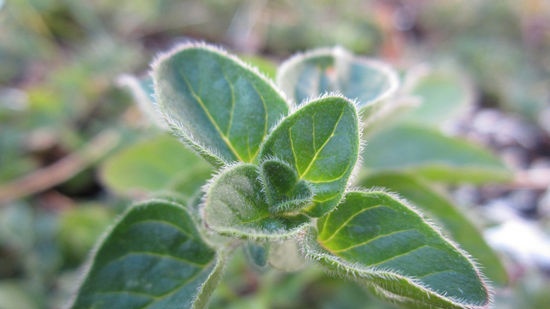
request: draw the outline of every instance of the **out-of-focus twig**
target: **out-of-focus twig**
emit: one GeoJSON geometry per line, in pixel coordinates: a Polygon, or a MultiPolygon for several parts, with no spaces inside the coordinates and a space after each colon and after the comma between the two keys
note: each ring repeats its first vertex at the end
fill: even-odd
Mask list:
{"type": "Polygon", "coordinates": [[[107,130],[100,133],[81,149],[66,156],[53,164],[32,172],[4,185],[0,185],[0,206],[8,204],[14,200],[40,192],[64,182],[80,172],[104,156],[118,145],[120,138],[120,133],[113,130],[107,130]]]}

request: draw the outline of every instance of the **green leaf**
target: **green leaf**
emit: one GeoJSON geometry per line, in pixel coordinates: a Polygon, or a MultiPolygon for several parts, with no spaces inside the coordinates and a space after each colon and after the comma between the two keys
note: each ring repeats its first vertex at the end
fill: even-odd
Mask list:
{"type": "Polygon", "coordinates": [[[471,254],[482,267],[486,276],[494,283],[502,286],[506,284],[508,280],[506,270],[497,255],[484,240],[482,235],[477,227],[472,224],[464,214],[448,199],[443,195],[431,188],[428,184],[414,176],[396,172],[383,172],[371,175],[359,181],[359,185],[366,187],[383,187],[395,192],[414,204],[424,213],[430,216],[448,232],[451,238],[461,245],[461,247],[471,254]]]}
{"type": "Polygon", "coordinates": [[[462,139],[444,135],[438,130],[418,125],[402,124],[382,129],[367,138],[368,145],[363,160],[363,167],[371,171],[394,170],[407,171],[423,177],[429,180],[453,183],[466,182],[479,183],[491,181],[505,181],[509,179],[511,174],[501,161],[487,150],[479,146],[462,139]]]}
{"type": "Polygon", "coordinates": [[[249,241],[242,247],[248,259],[258,270],[262,271],[268,269],[268,258],[270,249],[268,243],[264,244],[261,244],[249,241]]]}
{"type": "Polygon", "coordinates": [[[260,175],[257,166],[250,164],[239,164],[228,168],[213,179],[206,192],[204,207],[204,220],[207,227],[221,234],[251,239],[282,238],[287,238],[302,230],[309,221],[305,215],[292,215],[284,216],[271,213],[259,179],[260,175]]]}
{"type": "Polygon", "coordinates": [[[218,254],[203,242],[190,216],[184,207],[172,202],[156,200],[137,205],[129,209],[115,225],[113,229],[101,243],[91,262],[91,267],[71,308],[205,308],[207,300],[222,275],[222,254],[218,254]]]}
{"type": "Polygon", "coordinates": [[[58,239],[62,250],[65,254],[67,260],[74,260],[80,262],[84,259],[99,237],[112,222],[113,216],[112,212],[105,206],[91,204],[93,205],[80,205],[62,212],[59,216],[58,231],[58,239]]]}
{"type": "Polygon", "coordinates": [[[0,282],[0,308],[5,309],[11,308],[14,309],[36,309],[44,307],[43,299],[29,288],[30,284],[26,282],[11,281],[4,278],[0,282]]]}
{"type": "Polygon", "coordinates": [[[299,105],[309,99],[314,98],[326,93],[333,92],[341,93],[349,98],[357,100],[359,108],[369,107],[393,94],[398,85],[398,78],[396,73],[391,67],[380,61],[357,57],[340,47],[313,50],[313,51],[292,57],[281,65],[277,78],[277,83],[286,94],[294,100],[295,104],[299,105]]]}
{"type": "Polygon", "coordinates": [[[348,274],[370,287],[378,295],[395,302],[411,305],[416,308],[485,308],[490,300],[488,289],[479,272],[463,252],[458,249],[405,203],[384,192],[351,192],[346,195],[345,200],[337,209],[318,221],[318,234],[315,240],[305,241],[305,252],[331,269],[343,274],[348,274]]]}
{"type": "Polygon", "coordinates": [[[357,112],[354,105],[344,97],[334,96],[326,96],[304,105],[294,113],[283,120],[268,137],[261,149],[260,160],[275,159],[285,162],[297,172],[299,180],[306,180],[314,193],[313,204],[306,209],[307,213],[312,216],[319,217],[333,209],[340,200],[346,187],[348,180],[357,161],[359,146],[359,128],[357,112]]]}
{"type": "Polygon", "coordinates": [[[139,142],[124,149],[108,158],[101,167],[100,174],[103,181],[110,189],[118,193],[126,195],[145,192],[151,192],[173,188],[177,189],[179,193],[189,197],[206,182],[212,171],[211,166],[206,162],[171,136],[161,135],[148,140],[139,142]]]}
{"type": "Polygon", "coordinates": [[[288,113],[287,103],[271,82],[236,58],[218,49],[205,45],[183,45],[158,60],[153,66],[153,76],[158,104],[173,131],[212,162],[219,165],[237,161],[252,162],[257,154],[261,143],[271,127],[281,118],[288,113]]]}
{"type": "Polygon", "coordinates": [[[313,193],[307,182],[303,180],[300,180],[295,170],[283,162],[272,160],[265,160],[261,166],[261,175],[268,204],[272,213],[281,213],[298,211],[312,201],[313,193]]]}
{"type": "Polygon", "coordinates": [[[412,80],[408,92],[420,99],[420,105],[404,115],[403,121],[418,123],[425,125],[438,126],[450,119],[455,118],[472,106],[474,102],[474,94],[473,87],[467,78],[455,71],[441,69],[425,72],[413,72],[410,74],[417,75],[416,79],[412,80]]]}

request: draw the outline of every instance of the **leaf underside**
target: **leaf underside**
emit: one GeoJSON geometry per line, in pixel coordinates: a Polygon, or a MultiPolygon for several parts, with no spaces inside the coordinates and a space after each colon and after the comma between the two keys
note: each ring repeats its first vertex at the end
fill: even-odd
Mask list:
{"type": "Polygon", "coordinates": [[[92,261],[91,268],[82,285],[72,308],[192,308],[203,308],[206,304],[209,295],[220,278],[223,266],[215,251],[209,247],[202,241],[193,221],[183,206],[171,202],[156,200],[134,206],[126,213],[100,245],[92,261]]]}
{"type": "Polygon", "coordinates": [[[303,215],[290,215],[286,216],[273,214],[270,210],[264,194],[257,166],[250,164],[241,164],[230,167],[213,179],[206,193],[204,205],[204,219],[207,227],[221,234],[253,239],[290,237],[303,229],[310,219],[303,215]]]}
{"type": "Polygon", "coordinates": [[[156,62],[153,69],[153,78],[155,82],[155,91],[160,109],[174,131],[206,158],[218,164],[228,163],[237,161],[250,162],[256,157],[261,143],[271,127],[288,112],[287,103],[270,82],[235,58],[211,47],[192,45],[185,45],[156,62]]]}
{"type": "Polygon", "coordinates": [[[307,213],[312,216],[319,217],[334,208],[341,198],[358,157],[359,143],[358,117],[353,103],[343,97],[335,96],[326,96],[311,102],[301,108],[281,122],[268,137],[262,147],[259,158],[261,160],[276,159],[285,163],[294,168],[298,175],[298,180],[304,180],[309,184],[314,194],[313,205],[306,209],[307,213]]]}
{"type": "Polygon", "coordinates": [[[319,220],[317,239],[305,244],[309,255],[339,273],[348,272],[389,300],[422,307],[453,308],[485,307],[489,301],[488,290],[478,271],[469,259],[404,203],[383,192],[352,192],[347,194],[343,203],[334,211],[319,220]]]}
{"type": "Polygon", "coordinates": [[[279,72],[277,79],[278,84],[284,92],[292,98],[297,105],[301,104],[307,100],[331,92],[341,93],[349,98],[357,100],[358,108],[363,108],[373,104],[394,92],[398,82],[396,73],[388,66],[381,62],[356,57],[340,47],[329,49],[319,49],[303,55],[297,55],[283,63],[279,72]]]}

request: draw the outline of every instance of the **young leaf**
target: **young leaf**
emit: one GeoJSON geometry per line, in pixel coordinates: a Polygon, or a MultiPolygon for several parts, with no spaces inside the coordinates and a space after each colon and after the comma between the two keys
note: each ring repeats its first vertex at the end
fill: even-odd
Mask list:
{"type": "Polygon", "coordinates": [[[465,215],[447,198],[430,187],[427,183],[411,175],[395,172],[383,172],[370,175],[359,182],[359,185],[366,187],[383,187],[398,193],[406,199],[414,204],[423,212],[432,216],[450,235],[453,239],[457,242],[479,262],[488,278],[494,283],[500,285],[505,285],[507,282],[507,274],[505,269],[496,253],[491,249],[484,239],[478,228],[471,223],[465,215]]]}
{"type": "Polygon", "coordinates": [[[308,184],[304,180],[300,180],[295,170],[286,164],[282,162],[274,160],[265,160],[261,166],[261,176],[270,210],[273,213],[295,212],[301,209],[312,201],[313,194],[308,184]]]}
{"type": "Polygon", "coordinates": [[[314,194],[313,203],[306,210],[309,215],[319,217],[333,209],[340,200],[352,171],[357,161],[359,148],[359,129],[357,112],[354,105],[344,97],[334,96],[326,96],[306,104],[279,124],[269,136],[262,146],[259,159],[264,160],[275,158],[291,166],[298,173],[298,181],[305,180],[310,186],[314,194]]]}
{"type": "Polygon", "coordinates": [[[305,242],[305,249],[307,254],[339,273],[348,274],[369,286],[379,295],[392,301],[412,305],[419,308],[485,308],[490,300],[488,289],[478,270],[465,254],[447,240],[404,202],[396,199],[384,192],[350,192],[345,197],[345,201],[334,211],[319,220],[316,241],[311,239],[305,242]]]}
{"type": "Polygon", "coordinates": [[[172,52],[160,58],[153,66],[153,76],[158,105],[176,134],[180,136],[195,149],[211,161],[218,164],[228,163],[237,161],[250,162],[254,160],[258,152],[260,144],[272,126],[289,111],[287,103],[271,82],[236,58],[210,46],[202,45],[182,45],[172,52]]]}
{"type": "Polygon", "coordinates": [[[363,157],[363,167],[371,171],[398,170],[411,172],[430,180],[447,182],[451,183],[466,182],[477,183],[491,181],[504,181],[510,178],[510,172],[499,159],[486,150],[465,140],[444,135],[436,129],[410,124],[402,124],[382,129],[368,137],[368,150],[363,157]]]}
{"type": "Polygon", "coordinates": [[[357,99],[359,108],[369,107],[389,96],[398,88],[398,78],[396,72],[387,65],[379,61],[356,57],[341,47],[314,50],[307,53],[294,56],[282,64],[278,73],[277,82],[281,88],[297,105],[302,104],[305,100],[317,97],[324,93],[333,92],[341,93],[349,98],[357,99]]]}
{"type": "Polygon", "coordinates": [[[257,167],[251,164],[239,164],[225,170],[213,179],[206,192],[204,207],[204,220],[207,227],[221,234],[226,235],[252,239],[281,238],[287,238],[302,230],[309,221],[305,215],[290,215],[286,216],[271,214],[259,178],[260,174],[257,167]]]}
{"type": "Polygon", "coordinates": [[[190,216],[184,207],[172,202],[156,200],[134,206],[128,210],[101,243],[91,262],[91,267],[71,308],[134,308],[138,307],[157,308],[205,308],[209,296],[220,279],[222,271],[222,254],[218,254],[203,242],[190,216]]]}
{"type": "Polygon", "coordinates": [[[206,182],[212,171],[211,166],[201,158],[184,146],[173,137],[165,135],[161,135],[145,141],[141,141],[124,149],[108,158],[101,167],[100,174],[103,181],[109,189],[119,193],[128,195],[137,192],[150,192],[164,190],[177,185],[178,193],[190,196],[206,182]]]}

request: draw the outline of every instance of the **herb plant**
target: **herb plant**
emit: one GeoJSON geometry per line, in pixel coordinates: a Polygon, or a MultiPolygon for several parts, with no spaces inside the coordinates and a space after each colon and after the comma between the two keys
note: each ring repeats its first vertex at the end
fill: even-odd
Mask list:
{"type": "MultiPolygon", "coordinates": [[[[154,100],[166,126],[185,144],[213,165],[217,172],[196,195],[188,199],[176,196],[155,199],[130,207],[98,245],[90,262],[86,275],[71,308],[204,308],[223,274],[224,265],[236,247],[244,247],[253,263],[263,267],[268,264],[285,269],[285,256],[293,257],[297,251],[312,263],[316,263],[338,276],[350,277],[383,299],[412,308],[486,308],[491,300],[490,287],[475,262],[446,235],[456,236],[451,219],[445,217],[446,202],[433,195],[417,195],[415,208],[407,201],[380,188],[355,189],[353,180],[361,168],[363,122],[376,116],[397,86],[397,75],[384,64],[355,57],[341,49],[321,50],[292,58],[282,66],[276,85],[261,74],[235,57],[217,48],[202,44],[182,45],[153,63],[154,100]],[[430,213],[447,229],[443,232],[416,209],[423,202],[434,202],[444,205],[430,213]],[[277,254],[277,261],[269,260],[272,254],[277,254]]],[[[412,192],[424,190],[414,177],[390,174],[366,178],[365,184],[380,176],[397,190],[401,187],[412,192]]]]}

